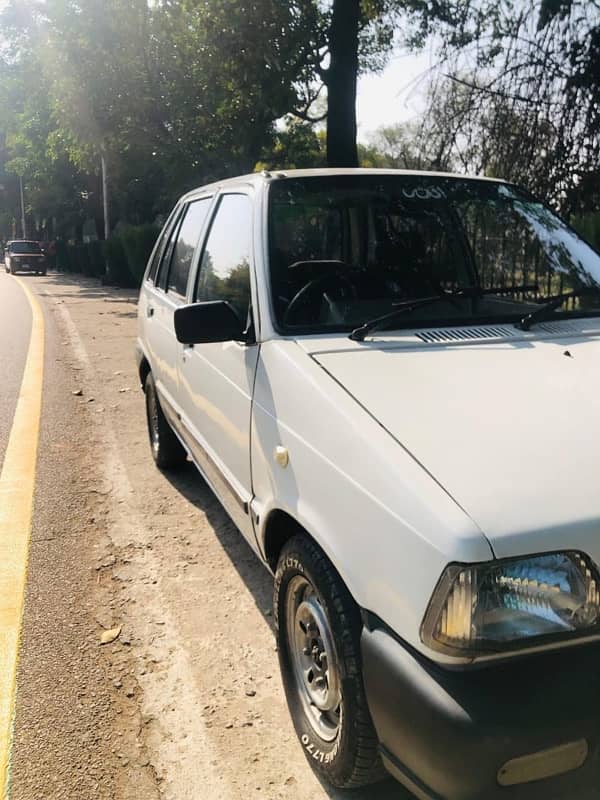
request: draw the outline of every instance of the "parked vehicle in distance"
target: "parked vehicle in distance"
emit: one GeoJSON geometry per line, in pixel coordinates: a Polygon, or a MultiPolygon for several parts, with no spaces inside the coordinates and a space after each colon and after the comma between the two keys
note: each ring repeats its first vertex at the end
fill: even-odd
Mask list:
{"type": "Polygon", "coordinates": [[[26,272],[34,272],[38,274],[45,275],[47,271],[47,267],[46,258],[37,241],[29,240],[10,240],[6,245],[4,258],[5,260],[5,272],[13,274],[19,271],[26,272]]]}
{"type": "Polygon", "coordinates": [[[598,486],[598,441],[600,418],[600,255],[528,191],[502,181],[431,173],[367,170],[304,170],[246,176],[199,188],[179,200],[155,245],[140,292],[137,354],[153,457],[160,469],[174,469],[190,455],[256,553],[275,575],[274,606],[280,664],[291,717],[308,760],[321,777],[336,787],[357,787],[389,772],[418,797],[469,800],[592,797],[600,782],[600,493],[598,486]]]}

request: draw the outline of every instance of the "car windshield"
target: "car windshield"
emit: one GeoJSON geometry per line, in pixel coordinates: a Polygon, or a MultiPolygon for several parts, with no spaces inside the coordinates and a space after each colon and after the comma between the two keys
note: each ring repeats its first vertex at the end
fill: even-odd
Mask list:
{"type": "Polygon", "coordinates": [[[600,256],[544,205],[519,187],[494,181],[427,175],[331,175],[278,179],[271,184],[269,221],[271,294],[277,328],[282,332],[311,333],[354,330],[359,325],[392,312],[409,301],[451,293],[446,299],[402,310],[381,327],[394,328],[508,321],[517,321],[538,308],[540,302],[563,293],[584,291],[560,304],[553,316],[600,314],[600,256]]]}
{"type": "Polygon", "coordinates": [[[37,242],[29,241],[20,241],[11,243],[10,248],[10,252],[16,254],[28,254],[39,253],[41,252],[39,244],[37,242]]]}

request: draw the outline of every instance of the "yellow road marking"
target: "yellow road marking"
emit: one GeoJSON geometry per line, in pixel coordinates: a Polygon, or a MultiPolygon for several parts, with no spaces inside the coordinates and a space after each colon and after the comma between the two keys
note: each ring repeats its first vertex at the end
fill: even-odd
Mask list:
{"type": "Polygon", "coordinates": [[[32,514],[42,393],[44,354],[44,319],[39,303],[23,281],[17,278],[28,299],[32,314],[31,335],[15,414],[0,476],[0,798],[8,798],[10,755],[15,698],[16,676],[27,567],[32,514]]]}

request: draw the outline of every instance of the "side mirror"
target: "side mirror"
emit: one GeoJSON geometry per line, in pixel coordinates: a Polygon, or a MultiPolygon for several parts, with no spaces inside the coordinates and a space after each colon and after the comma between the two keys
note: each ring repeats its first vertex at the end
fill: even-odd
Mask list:
{"type": "Polygon", "coordinates": [[[243,326],[237,314],[229,303],[225,301],[207,301],[179,307],[174,313],[174,324],[177,341],[188,345],[215,342],[234,341],[245,341],[245,335],[243,326]]]}

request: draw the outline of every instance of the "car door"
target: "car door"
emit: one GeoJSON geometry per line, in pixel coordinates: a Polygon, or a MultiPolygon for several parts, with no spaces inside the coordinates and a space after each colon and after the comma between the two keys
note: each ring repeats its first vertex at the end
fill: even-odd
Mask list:
{"type": "Polygon", "coordinates": [[[178,403],[178,380],[177,363],[181,346],[177,343],[174,331],[173,314],[178,306],[184,304],[188,279],[195,251],[207,217],[212,198],[207,196],[184,203],[174,216],[171,225],[165,230],[164,239],[156,254],[158,261],[157,267],[151,264],[143,306],[139,311],[143,333],[142,338],[147,348],[147,354],[164,412],[172,422],[177,419],[178,403]],[[157,273],[152,277],[155,268],[157,273]]]}
{"type": "MultiPolygon", "coordinates": [[[[255,546],[253,528],[249,514],[249,505],[252,495],[249,448],[252,393],[259,349],[257,344],[229,341],[225,342],[183,346],[179,363],[179,392],[182,408],[182,431],[194,459],[217,493],[230,514],[251,544],[255,546]]],[[[247,325],[252,327],[251,272],[253,268],[252,245],[252,202],[249,195],[241,193],[227,193],[220,196],[201,254],[197,277],[192,297],[193,301],[227,300],[247,325]]]]}

